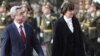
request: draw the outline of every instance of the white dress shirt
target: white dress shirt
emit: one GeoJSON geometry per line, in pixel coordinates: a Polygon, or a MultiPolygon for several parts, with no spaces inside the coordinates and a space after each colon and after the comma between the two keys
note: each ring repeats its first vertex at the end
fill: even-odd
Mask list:
{"type": "Polygon", "coordinates": [[[25,28],[24,30],[24,24],[18,24],[15,20],[14,22],[20,35],[20,25],[22,25],[23,26],[22,29],[24,33],[24,34],[26,38],[25,28]]]}
{"type": "Polygon", "coordinates": [[[38,16],[36,17],[38,28],[40,25],[40,19],[42,19],[38,16]]]}
{"type": "Polygon", "coordinates": [[[68,18],[65,16],[64,15],[64,20],[65,20],[69,28],[72,33],[74,32],[74,26],[73,28],[72,18],[68,18]]]}

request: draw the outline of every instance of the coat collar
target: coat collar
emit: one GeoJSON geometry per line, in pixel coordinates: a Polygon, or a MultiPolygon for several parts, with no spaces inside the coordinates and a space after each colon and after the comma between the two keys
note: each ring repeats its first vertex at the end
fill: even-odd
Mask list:
{"type": "MultiPolygon", "coordinates": [[[[66,28],[66,30],[67,28],[69,32],[72,33],[67,24],[66,25],[66,21],[65,21],[63,16],[60,18],[62,22],[62,24],[63,22],[66,28]]],[[[72,30],[74,30],[73,34],[75,31],[75,25],[76,23],[74,19],[76,18],[72,17],[72,22],[74,29],[72,30]]]]}

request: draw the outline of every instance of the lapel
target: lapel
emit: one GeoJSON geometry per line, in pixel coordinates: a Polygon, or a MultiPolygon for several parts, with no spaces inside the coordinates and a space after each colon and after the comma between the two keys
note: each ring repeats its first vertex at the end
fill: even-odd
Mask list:
{"type": "Polygon", "coordinates": [[[20,43],[23,48],[24,46],[22,42],[21,43],[20,35],[16,26],[13,22],[12,25],[14,32],[16,36],[16,37],[20,43]]]}
{"type": "Polygon", "coordinates": [[[29,30],[30,30],[26,24],[24,24],[24,27],[26,35],[26,43],[27,45],[28,36],[29,30]]]}
{"type": "Polygon", "coordinates": [[[72,33],[76,33],[76,29],[78,32],[79,28],[79,25],[78,25],[76,20],[74,20],[78,18],[73,17],[72,20],[73,25],[74,29],[74,32],[72,33]]]}
{"type": "Polygon", "coordinates": [[[29,26],[26,26],[28,25],[24,23],[24,27],[26,35],[26,43],[25,48],[28,44],[28,37],[29,39],[28,35],[29,37],[29,33],[30,31],[29,26]]]}

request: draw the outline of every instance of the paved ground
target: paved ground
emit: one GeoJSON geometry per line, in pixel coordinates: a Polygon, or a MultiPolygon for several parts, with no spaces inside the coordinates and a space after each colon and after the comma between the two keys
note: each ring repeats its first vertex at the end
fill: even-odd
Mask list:
{"type": "Polygon", "coordinates": [[[1,47],[0,49],[0,56],[1,56],[1,47]]]}

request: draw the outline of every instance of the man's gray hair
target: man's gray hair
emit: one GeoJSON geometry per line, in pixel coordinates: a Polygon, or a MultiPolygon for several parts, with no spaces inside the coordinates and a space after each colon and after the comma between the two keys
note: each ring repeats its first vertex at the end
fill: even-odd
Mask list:
{"type": "Polygon", "coordinates": [[[11,6],[10,13],[10,14],[14,16],[15,14],[16,16],[17,10],[18,9],[20,9],[22,7],[20,6],[13,6],[12,8],[11,6]]]}

